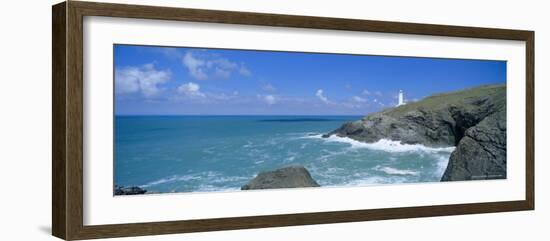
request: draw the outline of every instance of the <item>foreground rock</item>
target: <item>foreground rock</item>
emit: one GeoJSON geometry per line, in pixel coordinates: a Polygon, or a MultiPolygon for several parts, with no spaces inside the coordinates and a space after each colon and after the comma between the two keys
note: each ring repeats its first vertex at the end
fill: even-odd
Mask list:
{"type": "Polygon", "coordinates": [[[506,178],[506,85],[489,85],[476,88],[436,95],[428,97],[420,101],[389,109],[369,115],[360,120],[346,123],[338,129],[323,136],[336,135],[342,137],[348,137],[355,140],[370,143],[385,139],[399,141],[404,144],[421,144],[432,147],[451,146],[456,146],[455,150],[451,155],[448,166],[441,181],[481,179],[495,179],[506,178]]]}
{"type": "Polygon", "coordinates": [[[506,111],[500,111],[486,118],[474,127],[468,129],[456,149],[451,155],[449,162],[441,181],[473,180],[492,179],[506,179],[506,111]]]}
{"type": "Polygon", "coordinates": [[[115,195],[136,195],[143,194],[147,193],[147,190],[144,189],[136,186],[127,187],[119,186],[115,186],[115,195]]]}
{"type": "Polygon", "coordinates": [[[272,171],[268,171],[259,173],[255,178],[251,180],[246,184],[241,187],[241,190],[264,189],[290,188],[307,187],[319,187],[319,185],[311,176],[307,169],[302,166],[290,166],[272,171]]]}

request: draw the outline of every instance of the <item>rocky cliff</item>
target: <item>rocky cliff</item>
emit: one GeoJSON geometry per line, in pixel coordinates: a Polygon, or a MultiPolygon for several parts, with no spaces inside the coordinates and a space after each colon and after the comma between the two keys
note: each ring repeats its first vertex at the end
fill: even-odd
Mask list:
{"type": "Polygon", "coordinates": [[[302,166],[290,166],[271,171],[260,172],[255,178],[251,180],[246,184],[241,187],[241,190],[264,189],[289,188],[306,187],[319,187],[319,185],[311,176],[307,169],[302,166]]]}
{"type": "Polygon", "coordinates": [[[336,135],[342,137],[348,137],[355,140],[369,143],[384,139],[399,141],[404,144],[421,144],[432,147],[451,146],[456,146],[455,150],[451,155],[448,166],[441,181],[469,180],[474,179],[499,179],[506,178],[506,85],[488,85],[475,88],[454,92],[439,94],[428,97],[420,101],[389,109],[369,115],[359,120],[346,123],[335,131],[329,133],[323,136],[336,135]]]}

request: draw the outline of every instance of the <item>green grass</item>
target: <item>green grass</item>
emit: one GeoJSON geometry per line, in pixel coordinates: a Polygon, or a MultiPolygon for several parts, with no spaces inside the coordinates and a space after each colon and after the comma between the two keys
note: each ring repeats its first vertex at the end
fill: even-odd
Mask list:
{"type": "Polygon", "coordinates": [[[486,96],[494,99],[495,103],[505,103],[506,97],[506,84],[501,84],[497,85],[486,85],[478,87],[451,92],[436,94],[425,98],[419,101],[396,107],[384,110],[379,113],[392,116],[400,116],[406,113],[420,109],[428,111],[441,110],[439,109],[447,108],[450,104],[457,105],[463,104],[469,100],[486,96]]]}

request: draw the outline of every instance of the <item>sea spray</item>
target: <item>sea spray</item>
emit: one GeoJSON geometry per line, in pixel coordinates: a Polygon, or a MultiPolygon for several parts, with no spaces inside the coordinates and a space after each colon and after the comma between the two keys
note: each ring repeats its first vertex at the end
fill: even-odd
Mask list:
{"type": "Polygon", "coordinates": [[[311,135],[310,138],[321,138],[327,140],[325,141],[334,142],[346,143],[355,148],[366,148],[376,150],[380,150],[388,152],[411,152],[413,151],[434,153],[439,152],[446,152],[450,153],[454,151],[455,147],[429,147],[419,144],[403,144],[399,141],[395,141],[386,139],[382,139],[376,142],[372,143],[368,143],[362,142],[352,139],[348,137],[341,137],[334,135],[327,137],[323,137],[320,135],[311,135]]]}
{"type": "Polygon", "coordinates": [[[418,176],[419,174],[419,172],[406,169],[400,169],[389,167],[384,167],[377,165],[379,166],[374,167],[373,170],[378,170],[390,175],[407,175],[418,176]]]}

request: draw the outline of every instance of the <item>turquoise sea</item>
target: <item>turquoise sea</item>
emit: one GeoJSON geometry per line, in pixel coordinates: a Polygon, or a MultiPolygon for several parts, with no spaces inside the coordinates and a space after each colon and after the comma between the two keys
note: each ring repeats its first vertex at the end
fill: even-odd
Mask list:
{"type": "Polygon", "coordinates": [[[337,128],[347,121],[360,119],[360,116],[115,116],[115,184],[123,186],[139,186],[151,192],[198,192],[240,190],[241,186],[261,171],[272,170],[286,166],[296,164],[305,166],[317,182],[322,186],[361,186],[365,185],[425,182],[439,182],[453,148],[430,148],[419,145],[403,145],[397,142],[386,140],[368,144],[341,137],[321,138],[321,134],[329,132],[337,128]]]}

